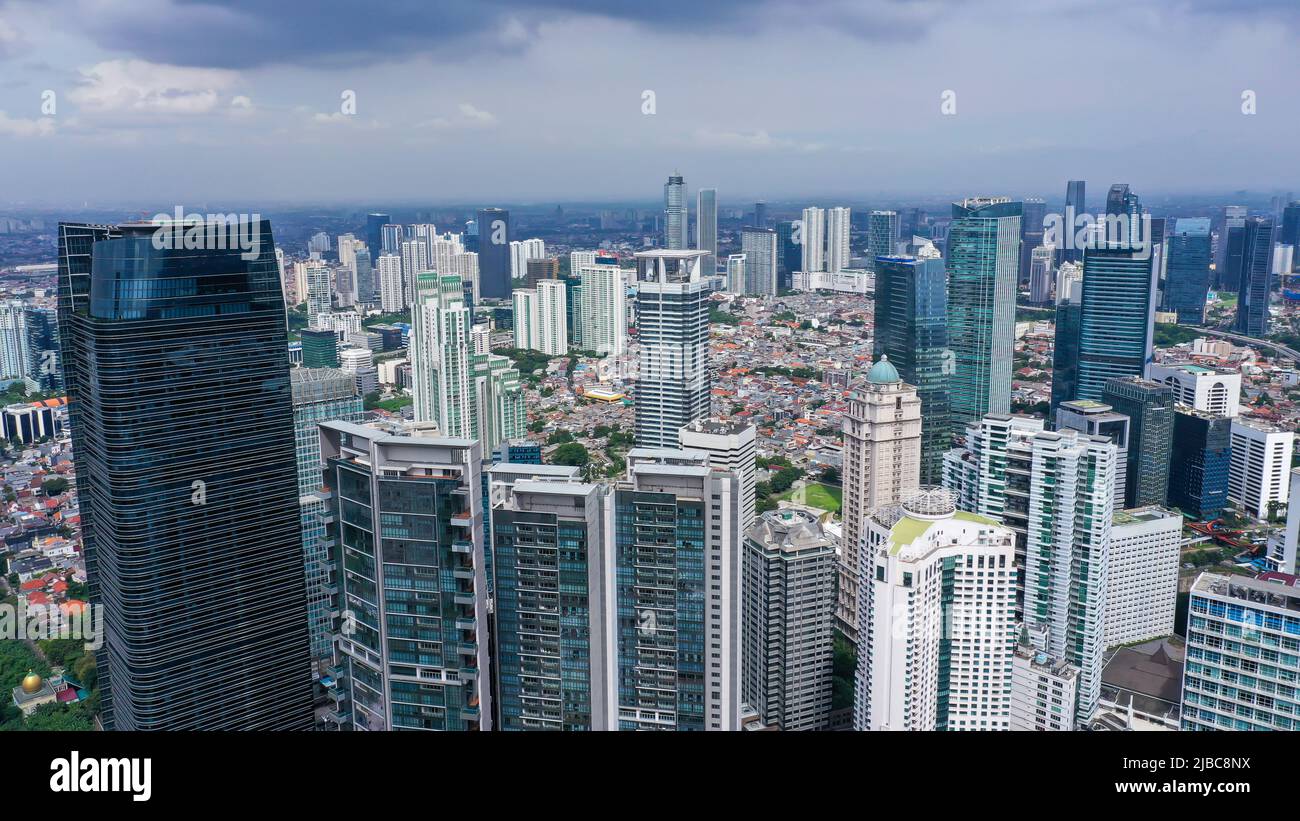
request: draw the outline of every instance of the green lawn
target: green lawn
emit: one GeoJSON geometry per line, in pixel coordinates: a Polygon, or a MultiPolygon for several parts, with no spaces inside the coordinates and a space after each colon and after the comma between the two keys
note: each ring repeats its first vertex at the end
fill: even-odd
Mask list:
{"type": "Polygon", "coordinates": [[[842,487],[817,483],[810,483],[802,488],[793,488],[778,497],[783,500],[794,501],[834,513],[838,513],[842,505],[842,487]],[[794,499],[795,495],[802,492],[803,499],[794,499]]]}

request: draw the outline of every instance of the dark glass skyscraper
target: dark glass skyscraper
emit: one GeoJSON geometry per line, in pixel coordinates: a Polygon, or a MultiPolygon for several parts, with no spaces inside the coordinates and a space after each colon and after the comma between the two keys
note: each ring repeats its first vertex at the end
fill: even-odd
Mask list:
{"type": "Polygon", "coordinates": [[[480,298],[509,299],[511,292],[510,216],[508,211],[497,208],[489,208],[478,211],[480,298]]]}
{"type": "Polygon", "coordinates": [[[1263,337],[1268,334],[1269,316],[1268,306],[1272,284],[1273,223],[1270,218],[1249,218],[1242,229],[1241,274],[1236,322],[1235,327],[1237,332],[1248,336],[1263,337]]]}
{"type": "Polygon", "coordinates": [[[1135,251],[1118,243],[1104,247],[1087,249],[1085,255],[1078,349],[1078,383],[1074,396],[1062,396],[1061,401],[1076,399],[1100,399],[1104,384],[1111,378],[1144,375],[1146,366],[1151,358],[1156,293],[1158,284],[1150,248],[1135,251]]]}
{"type": "Polygon", "coordinates": [[[1049,418],[1054,422],[1057,409],[1061,403],[1075,400],[1078,392],[1079,335],[1082,309],[1079,291],[1082,283],[1076,283],[1074,292],[1059,300],[1056,308],[1055,331],[1053,353],[1053,368],[1049,418]]]}
{"type": "Polygon", "coordinates": [[[155,224],[59,226],[59,313],[92,604],[104,607],[105,636],[98,657],[105,728],[125,730],[200,729],[310,730],[313,718],[303,553],[300,540],[294,430],[283,300],[269,221],[240,224],[239,244],[211,241],[229,226],[208,232],[203,250],[183,249],[184,242],[159,243],[155,224]]]}
{"type": "Polygon", "coordinates": [[[1169,470],[1168,503],[1194,519],[1205,521],[1217,518],[1228,503],[1228,489],[1231,458],[1231,418],[1207,413],[1180,404],[1173,415],[1172,450],[1169,470]]]}
{"type": "Polygon", "coordinates": [[[1279,242],[1285,245],[1300,246],[1300,201],[1293,201],[1283,208],[1279,242]]]}
{"type": "MultiPolygon", "coordinates": [[[[1086,203],[1085,199],[1086,183],[1082,180],[1072,180],[1067,182],[1065,213],[1067,230],[1073,231],[1074,224],[1073,220],[1075,216],[1086,213],[1086,203]]],[[[1068,247],[1061,250],[1061,261],[1080,262],[1083,256],[1083,250],[1079,248],[1068,247]]]]}
{"type": "Polygon", "coordinates": [[[382,213],[371,213],[367,215],[366,232],[366,240],[371,262],[377,261],[379,256],[383,253],[382,228],[385,224],[391,223],[391,215],[382,213]]]}
{"type": "Polygon", "coordinates": [[[1165,311],[1176,312],[1179,324],[1201,324],[1204,320],[1205,305],[1209,284],[1211,249],[1210,222],[1209,218],[1180,218],[1175,223],[1174,230],[1168,240],[1168,258],[1164,304],[1165,311]]]}
{"type": "Polygon", "coordinates": [[[947,342],[947,284],[943,261],[937,257],[924,259],[908,256],[882,256],[876,258],[874,355],[878,361],[883,354],[897,370],[903,381],[916,387],[922,413],[922,445],[920,481],[923,485],[941,485],[943,476],[943,455],[951,446],[948,386],[951,358],[947,342]]]}
{"type": "Polygon", "coordinates": [[[1136,377],[1108,380],[1103,389],[1101,401],[1111,406],[1114,411],[1128,416],[1130,421],[1128,457],[1126,473],[1125,508],[1165,504],[1168,481],[1174,406],[1173,389],[1168,385],[1136,377]]]}
{"type": "Polygon", "coordinates": [[[778,239],[778,255],[777,270],[778,292],[793,290],[793,272],[799,269],[802,264],[800,245],[794,240],[794,221],[781,221],[776,224],[776,231],[778,239]]]}

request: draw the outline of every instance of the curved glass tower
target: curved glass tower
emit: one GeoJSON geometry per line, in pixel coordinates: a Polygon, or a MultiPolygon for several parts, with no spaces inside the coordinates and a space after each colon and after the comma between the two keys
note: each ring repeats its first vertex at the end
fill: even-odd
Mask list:
{"type": "Polygon", "coordinates": [[[303,555],[300,540],[293,412],[283,304],[269,222],[218,223],[184,237],[150,223],[118,226],[60,225],[59,315],[92,603],[104,609],[105,637],[98,658],[106,730],[311,729],[313,716],[303,555]]]}

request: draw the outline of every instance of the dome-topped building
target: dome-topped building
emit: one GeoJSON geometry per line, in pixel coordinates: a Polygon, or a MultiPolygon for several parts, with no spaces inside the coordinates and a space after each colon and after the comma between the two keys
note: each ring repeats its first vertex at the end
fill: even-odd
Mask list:
{"type": "Polygon", "coordinates": [[[882,355],[880,359],[872,366],[867,375],[868,382],[875,384],[892,384],[902,382],[901,378],[895,366],[889,362],[887,356],[882,355]]]}

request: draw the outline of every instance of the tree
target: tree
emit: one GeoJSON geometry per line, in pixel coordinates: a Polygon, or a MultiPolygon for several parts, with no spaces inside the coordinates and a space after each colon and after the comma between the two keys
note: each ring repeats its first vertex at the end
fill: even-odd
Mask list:
{"type": "Polygon", "coordinates": [[[551,445],[569,443],[574,441],[574,436],[570,431],[561,429],[555,431],[548,437],[547,444],[551,445]]]}
{"type": "Polygon", "coordinates": [[[829,466],[822,471],[821,478],[823,482],[837,485],[841,483],[841,474],[838,468],[833,466],[829,466]]]}
{"type": "Polygon", "coordinates": [[[569,442],[559,446],[551,455],[551,463],[556,465],[579,466],[586,466],[590,461],[590,455],[584,446],[576,442],[569,442]]]}
{"type": "Polygon", "coordinates": [[[67,490],[69,483],[67,479],[62,477],[55,477],[43,481],[42,486],[42,493],[47,497],[58,496],[67,490]]]}

